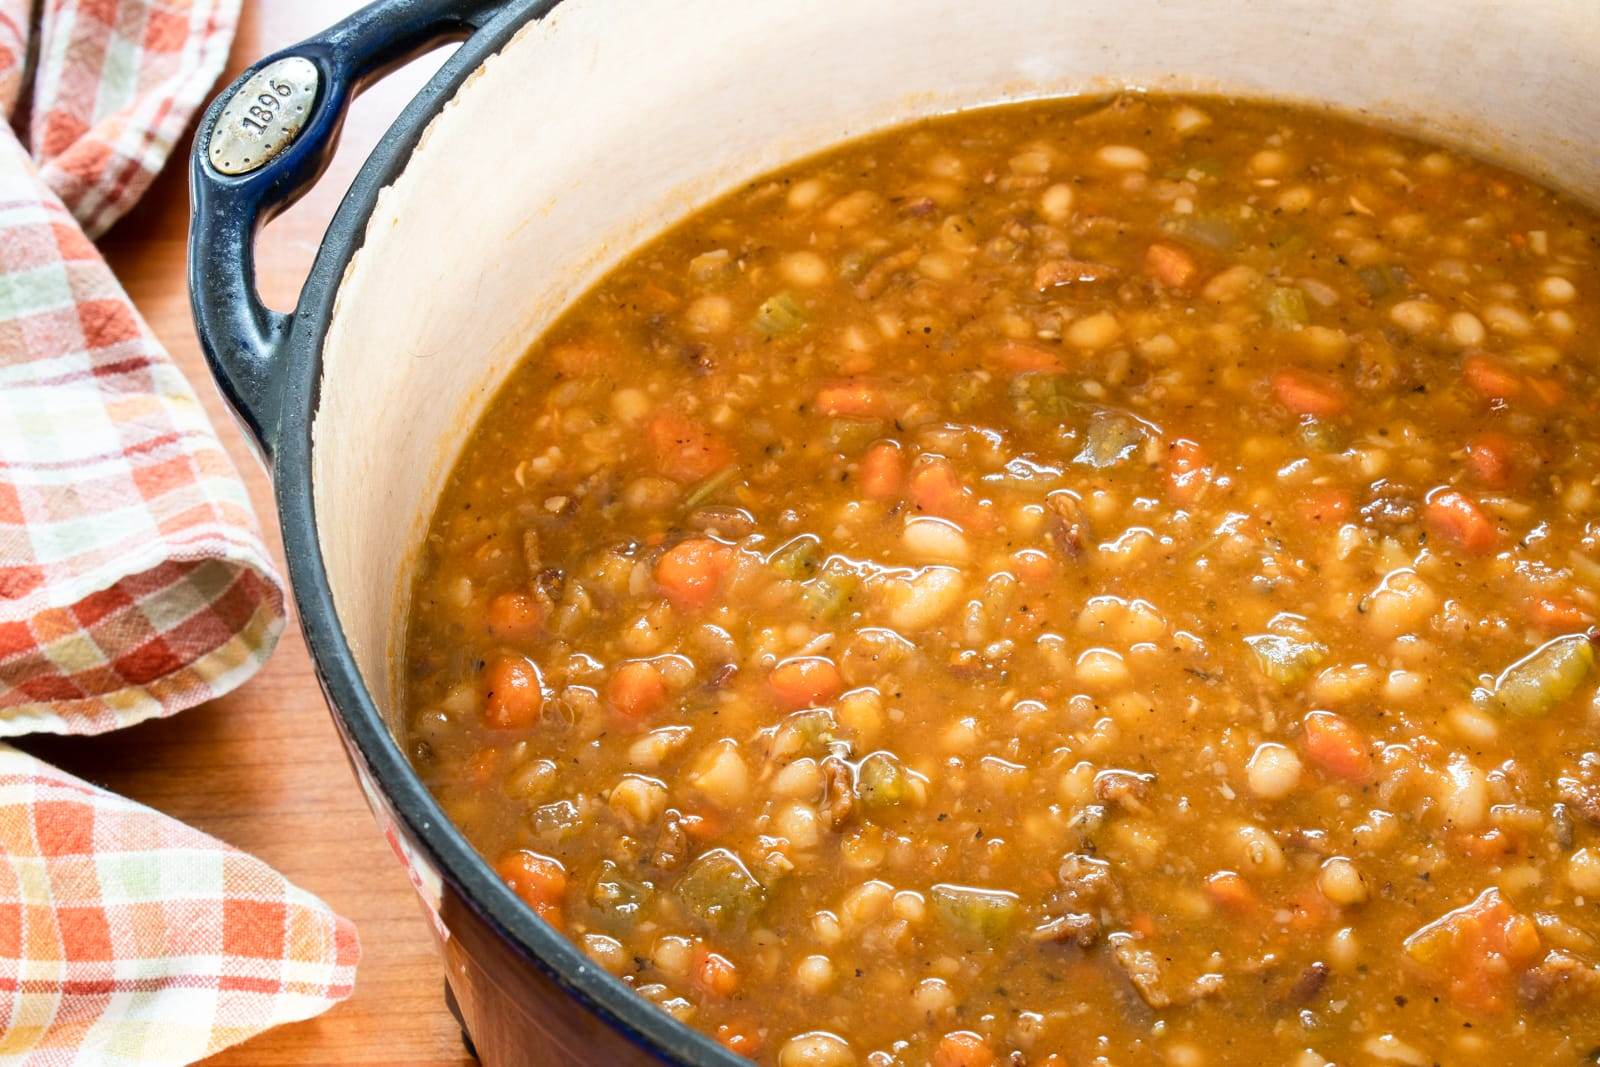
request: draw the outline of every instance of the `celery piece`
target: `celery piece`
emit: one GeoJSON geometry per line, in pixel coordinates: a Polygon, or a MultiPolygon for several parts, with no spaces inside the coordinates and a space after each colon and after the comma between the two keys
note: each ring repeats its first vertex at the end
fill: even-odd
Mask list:
{"type": "Polygon", "coordinates": [[[1357,277],[1372,299],[1380,299],[1405,287],[1407,283],[1405,272],[1399,267],[1392,265],[1371,265],[1357,270],[1357,277]]]}
{"type": "Polygon", "coordinates": [[[707,477],[694,488],[684,502],[684,509],[692,509],[709,500],[736,478],[739,469],[732,467],[728,467],[707,477]]]}
{"type": "Polygon", "coordinates": [[[1573,634],[1552,640],[1508,668],[1497,679],[1491,698],[1492,705],[1507,715],[1526,718],[1539,717],[1547,714],[1576,693],[1586,680],[1595,663],[1595,650],[1590,638],[1582,634],[1573,634]]]}
{"type": "Polygon", "coordinates": [[[874,419],[844,418],[833,418],[826,423],[825,438],[833,451],[841,453],[856,453],[884,434],[885,425],[882,421],[874,419]]]}
{"type": "Polygon", "coordinates": [[[1084,447],[1075,458],[1075,462],[1082,463],[1097,469],[1105,469],[1125,461],[1144,440],[1144,432],[1135,420],[1128,416],[1115,411],[1097,411],[1091,418],[1086,434],[1084,447]]]}
{"type": "Polygon", "coordinates": [[[1197,214],[1176,216],[1164,224],[1164,229],[1179,238],[1215,251],[1226,252],[1234,250],[1240,244],[1240,233],[1231,221],[1218,215],[1197,214]]]}
{"type": "Polygon", "coordinates": [[[1310,419],[1301,423],[1296,432],[1297,440],[1307,447],[1323,453],[1333,453],[1342,450],[1345,444],[1344,435],[1338,427],[1328,422],[1317,419],[1310,419]]]}
{"type": "Polygon", "coordinates": [[[703,853],[691,862],[675,889],[676,895],[693,914],[712,927],[722,929],[738,926],[751,917],[766,904],[766,892],[736,855],[726,849],[719,848],[703,853]]]}
{"type": "Polygon", "coordinates": [[[1009,392],[1014,408],[1019,415],[1035,414],[1057,419],[1067,414],[1075,405],[1068,393],[1069,383],[1066,375],[1046,372],[1028,372],[1016,375],[1010,382],[1009,392]]]}
{"type": "Polygon", "coordinates": [[[1314,641],[1276,634],[1262,634],[1244,639],[1254,654],[1259,668],[1268,679],[1278,685],[1286,688],[1306,681],[1317,666],[1327,657],[1326,647],[1314,641]]]}
{"type": "Polygon", "coordinates": [[[642,908],[649,903],[655,891],[649,884],[626,878],[617,864],[610,860],[603,860],[590,890],[589,899],[592,906],[615,926],[631,926],[637,919],[642,908]]]}
{"type": "Polygon", "coordinates": [[[806,583],[805,602],[814,620],[827,621],[840,617],[861,585],[859,576],[847,569],[826,569],[806,583]]]}
{"type": "Polygon", "coordinates": [[[1282,329],[1298,329],[1308,324],[1310,320],[1306,297],[1303,291],[1296,287],[1280,286],[1272,289],[1267,295],[1265,301],[1265,310],[1273,326],[1282,329]]]}
{"type": "Polygon", "coordinates": [[[858,772],[856,790],[863,807],[875,809],[893,808],[903,803],[910,797],[908,773],[897,758],[891,752],[877,751],[863,759],[858,772]]]}
{"type": "Polygon", "coordinates": [[[807,320],[804,311],[791,294],[786,291],[772,296],[760,305],[752,322],[758,332],[769,340],[796,332],[804,326],[807,320]]]}
{"type": "Polygon", "coordinates": [[[993,943],[999,942],[1013,927],[1021,912],[1019,897],[1011,892],[946,884],[933,885],[930,895],[936,915],[953,930],[993,943]]]}
{"type": "Polygon", "coordinates": [[[815,574],[821,562],[821,542],[813,535],[800,535],[778,547],[768,559],[768,565],[782,577],[793,580],[802,580],[815,574]]]}

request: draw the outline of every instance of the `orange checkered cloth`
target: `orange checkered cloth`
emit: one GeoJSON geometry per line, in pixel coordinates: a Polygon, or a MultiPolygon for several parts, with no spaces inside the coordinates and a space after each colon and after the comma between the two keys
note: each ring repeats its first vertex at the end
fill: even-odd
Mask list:
{"type": "Polygon", "coordinates": [[[223,67],[239,10],[234,0],[0,0],[0,107],[28,106],[27,146],[0,128],[0,737],[32,732],[97,733],[168,714],[227,692],[251,676],[270,654],[284,625],[284,589],[265,549],[244,488],[189,385],[142,320],[88,238],[110,226],[149,186],[223,67]],[[28,41],[31,7],[39,12],[32,66],[28,41]]]}
{"type": "MultiPolygon", "coordinates": [[[[269,656],[284,626],[284,588],[264,546],[246,492],[189,385],[148,329],[90,241],[122,215],[154,180],[224,65],[240,0],[0,0],[0,105],[13,123],[0,129],[0,737],[35,732],[94,734],[174,712],[226,692],[250,677],[269,656]]],[[[315,1015],[350,994],[359,949],[351,924],[259,862],[162,815],[102,791],[0,743],[0,1064],[147,1066],[187,1063],[274,1025],[315,1015]]]]}

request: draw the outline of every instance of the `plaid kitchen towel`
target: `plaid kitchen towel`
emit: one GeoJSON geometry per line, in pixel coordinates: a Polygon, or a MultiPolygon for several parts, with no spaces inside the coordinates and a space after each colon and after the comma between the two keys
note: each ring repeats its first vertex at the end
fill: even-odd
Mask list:
{"type": "Polygon", "coordinates": [[[97,733],[174,712],[229,691],[250,676],[268,657],[284,625],[283,588],[263,544],[244,489],[188,384],[152,335],[87,237],[109,227],[150,184],[223,66],[239,10],[232,0],[0,0],[0,107],[27,110],[26,144],[0,129],[0,737],[32,732],[97,733]]]}
{"type": "Polygon", "coordinates": [[[359,950],[353,926],[259,861],[145,807],[104,792],[11,748],[0,744],[0,1063],[44,1067],[152,1067],[193,1062],[270,1026],[314,1016],[350,994],[359,950]]]}

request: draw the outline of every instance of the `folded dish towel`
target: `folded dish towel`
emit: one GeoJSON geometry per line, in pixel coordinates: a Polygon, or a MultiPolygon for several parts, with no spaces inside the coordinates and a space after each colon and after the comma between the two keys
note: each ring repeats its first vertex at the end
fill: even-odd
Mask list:
{"type": "MultiPolygon", "coordinates": [[[[148,330],[90,241],[130,207],[167,159],[224,64],[238,15],[239,0],[0,0],[0,103],[27,141],[0,127],[0,737],[32,732],[97,733],[180,710],[240,685],[267,659],[284,625],[284,596],[241,483],[187,382],[148,330]]],[[[0,1064],[149,1066],[188,1063],[274,1025],[315,1015],[350,994],[359,951],[353,926],[263,864],[153,811],[105,792],[0,744],[0,1064]]]]}
{"type": "Polygon", "coordinates": [[[138,804],[102,791],[13,749],[0,744],[0,1062],[9,1064],[156,1067],[193,1062],[274,1025],[311,1017],[351,994],[359,950],[353,926],[261,862],[138,804]]]}
{"type": "Polygon", "coordinates": [[[34,69],[25,77],[30,3],[0,0],[0,105],[30,107],[31,153],[0,129],[0,737],[32,732],[97,733],[180,710],[233,689],[266,660],[283,627],[283,595],[241,483],[185,379],[151,334],[86,236],[106,229],[147,188],[225,63],[239,0],[52,0],[41,4],[34,69]]]}

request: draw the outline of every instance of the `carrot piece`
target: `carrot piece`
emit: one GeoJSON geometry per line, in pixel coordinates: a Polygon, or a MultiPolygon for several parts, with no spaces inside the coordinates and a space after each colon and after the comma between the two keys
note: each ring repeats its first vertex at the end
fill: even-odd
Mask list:
{"type": "Polygon", "coordinates": [[[971,1031],[956,1031],[943,1036],[933,1054],[931,1062],[932,1067],[991,1067],[996,1061],[995,1054],[981,1036],[971,1031]]]}
{"type": "Polygon", "coordinates": [[[1145,266],[1148,274],[1169,288],[1182,289],[1193,279],[1197,269],[1194,259],[1186,251],[1173,245],[1157,243],[1149,246],[1146,253],[1145,266]]]}
{"type": "Polygon", "coordinates": [[[1168,447],[1164,463],[1170,494],[1175,501],[1181,504],[1192,504],[1211,482],[1211,471],[1206,466],[1206,451],[1199,443],[1187,438],[1181,438],[1172,442],[1168,447]]]}
{"type": "Polygon", "coordinates": [[[1327,418],[1337,416],[1346,410],[1348,402],[1344,389],[1339,383],[1325,376],[1301,369],[1289,368],[1276,372],[1270,382],[1275,396],[1282,405],[1297,415],[1327,418]]]}
{"type": "Polygon", "coordinates": [[[1587,612],[1575,601],[1567,597],[1540,597],[1529,602],[1530,620],[1538,627],[1548,632],[1557,633],[1569,632],[1584,628],[1593,621],[1593,616],[1587,612]]]}
{"type": "Polygon", "coordinates": [[[561,905],[567,886],[567,876],[564,866],[556,859],[523,849],[507,854],[496,865],[496,872],[521,899],[540,917],[558,929],[563,927],[561,905]]]}
{"type": "Polygon", "coordinates": [[[843,688],[843,682],[835,665],[826,658],[813,656],[787,659],[775,666],[769,676],[768,684],[778,704],[787,711],[824,704],[839,694],[843,688]]]}
{"type": "Polygon", "coordinates": [[[1212,874],[1206,879],[1205,888],[1208,895],[1216,902],[1236,910],[1251,910],[1259,906],[1261,902],[1258,896],[1245,879],[1235,872],[1223,870],[1212,874]]]}
{"type": "Polygon", "coordinates": [[[1006,341],[993,346],[989,351],[990,360],[1004,369],[1013,373],[1061,371],[1063,365],[1061,359],[1055,352],[1036,346],[1014,341],[1006,341]]]}
{"type": "Polygon", "coordinates": [[[952,517],[963,501],[965,489],[953,465],[941,457],[924,457],[913,470],[910,481],[909,494],[912,502],[919,510],[952,517]]]}
{"type": "Polygon", "coordinates": [[[1456,1005],[1475,1012],[1488,1013],[1504,1010],[1514,994],[1520,971],[1533,963],[1543,950],[1537,927],[1532,920],[1514,910],[1496,888],[1488,888],[1473,901],[1442,916],[1412,933],[1403,943],[1405,954],[1430,982],[1445,989],[1456,1005]]]}
{"type": "Polygon", "coordinates": [[[606,698],[611,707],[630,720],[639,721],[649,718],[665,705],[668,693],[665,681],[656,665],[646,660],[635,660],[623,663],[616,669],[606,688],[606,698]]]}
{"type": "Polygon", "coordinates": [[[858,479],[863,491],[868,497],[881,500],[891,499],[897,495],[904,476],[905,460],[901,448],[892,441],[880,441],[870,446],[862,458],[858,470],[858,479]]]}
{"type": "Polygon", "coordinates": [[[654,465],[664,476],[681,483],[700,481],[729,465],[734,457],[731,448],[719,437],[695,421],[673,413],[659,413],[651,419],[645,428],[645,438],[654,465]]]}
{"type": "Polygon", "coordinates": [[[1465,358],[1462,368],[1463,377],[1470,389],[1485,400],[1505,402],[1515,398],[1521,394],[1524,385],[1521,377],[1501,359],[1484,353],[1477,353],[1465,358]]]}
{"type": "Polygon", "coordinates": [[[488,630],[495,637],[502,640],[521,641],[530,640],[538,635],[543,625],[543,612],[539,601],[528,593],[510,592],[497,595],[488,602],[486,614],[488,630]]]}
{"type": "Polygon", "coordinates": [[[1353,506],[1350,493],[1332,486],[1312,486],[1299,501],[1299,512],[1307,522],[1337,524],[1342,523],[1349,515],[1353,506]]]}
{"type": "Polygon", "coordinates": [[[1499,489],[1509,488],[1516,479],[1516,442],[1506,434],[1495,432],[1486,432],[1475,435],[1466,446],[1468,466],[1476,480],[1489,487],[1499,489]]]}
{"type": "Polygon", "coordinates": [[[562,343],[551,350],[548,357],[552,364],[566,377],[585,377],[595,372],[607,356],[606,350],[599,342],[591,340],[582,340],[562,343]]]}
{"type": "Polygon", "coordinates": [[[763,1042],[755,1031],[756,1027],[750,1020],[741,1020],[733,1023],[723,1023],[718,1025],[715,1032],[715,1038],[722,1045],[735,1053],[750,1058],[759,1053],[763,1042]]]}
{"type": "Polygon", "coordinates": [[[890,399],[881,385],[870,380],[857,378],[825,384],[819,388],[814,399],[814,408],[820,414],[832,417],[887,418],[892,415],[890,399]]]}
{"type": "Polygon", "coordinates": [[[483,720],[488,727],[496,729],[517,729],[531,726],[537,719],[543,707],[543,691],[537,668],[525,658],[514,656],[503,656],[492,661],[487,668],[483,720]]]}
{"type": "Polygon", "coordinates": [[[1024,583],[1036,586],[1048,583],[1056,574],[1056,563],[1049,554],[1037,549],[1022,549],[1013,554],[1011,560],[1017,575],[1024,583]]]}
{"type": "Polygon", "coordinates": [[[673,605],[683,609],[704,608],[715,597],[723,577],[733,564],[735,549],[708,538],[691,538],[680,543],[661,556],[656,567],[656,581],[673,605]]]}
{"type": "Polygon", "coordinates": [[[739,982],[737,967],[732,961],[718,953],[701,949],[693,966],[692,977],[693,984],[704,993],[719,998],[731,997],[738,990],[739,982]]]}
{"type": "Polygon", "coordinates": [[[1529,391],[1540,404],[1547,408],[1558,408],[1565,402],[1566,390],[1560,379],[1546,376],[1530,376],[1525,383],[1529,391]]]}
{"type": "Polygon", "coordinates": [[[1307,758],[1324,772],[1339,778],[1355,781],[1363,781],[1370,777],[1373,768],[1369,742],[1362,732],[1342,717],[1331,711],[1310,711],[1303,719],[1303,745],[1307,758]]]}
{"type": "Polygon", "coordinates": [[[1425,520],[1428,527],[1436,536],[1449,540],[1470,554],[1481,554],[1492,550],[1498,542],[1498,534],[1494,525],[1474,500],[1455,490],[1442,490],[1429,495],[1425,510],[1425,520]]]}
{"type": "Polygon", "coordinates": [[[1290,914],[1287,926],[1292,932],[1309,933],[1325,925],[1338,915],[1338,906],[1332,903],[1315,885],[1302,888],[1290,895],[1287,904],[1290,914]]]}

